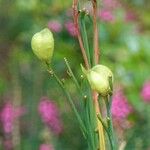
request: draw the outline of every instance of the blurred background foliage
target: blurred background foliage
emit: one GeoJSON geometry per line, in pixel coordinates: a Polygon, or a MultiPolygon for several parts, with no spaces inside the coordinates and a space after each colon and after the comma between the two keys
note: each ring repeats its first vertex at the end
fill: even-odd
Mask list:
{"type": "MultiPolygon", "coordinates": [[[[32,53],[30,43],[33,34],[48,26],[50,20],[57,20],[62,26],[62,30],[59,32],[54,32],[55,42],[55,50],[52,64],[61,78],[64,78],[68,88],[78,105],[78,96],[74,86],[68,76],[66,68],[63,59],[65,56],[69,61],[76,75],[80,77],[81,73],[80,64],[83,60],[82,59],[78,42],[76,37],[69,34],[65,25],[65,23],[72,20],[70,8],[71,10],[72,0],[54,0],[0,0],[0,109],[6,101],[13,101],[14,104],[26,107],[26,112],[20,121],[20,149],[23,150],[36,150],[42,142],[42,132],[45,127],[40,118],[37,110],[39,101],[42,96],[46,96],[55,101],[58,106],[64,126],[62,134],[58,136],[52,135],[51,142],[57,150],[77,150],[86,149],[86,144],[83,139],[76,120],[72,111],[61,91],[53,79],[49,78],[49,75],[47,74],[45,65],[40,62],[32,53]]],[[[134,111],[128,119],[132,122],[132,126],[130,128],[122,130],[123,134],[123,140],[126,144],[125,150],[150,150],[150,107],[149,103],[143,101],[140,94],[144,83],[150,79],[150,12],[150,0],[125,0],[123,1],[117,1],[116,7],[112,8],[114,20],[104,20],[98,18],[99,24],[99,28],[101,56],[101,63],[110,66],[114,72],[115,78],[115,86],[120,85],[123,87],[126,96],[134,111]]],[[[0,150],[3,149],[3,136],[2,128],[0,128],[0,150]]],[[[92,26],[87,29],[91,33],[92,26]]],[[[103,5],[99,4],[103,9],[103,5]]],[[[89,38],[93,38],[91,34],[89,38]]]]}

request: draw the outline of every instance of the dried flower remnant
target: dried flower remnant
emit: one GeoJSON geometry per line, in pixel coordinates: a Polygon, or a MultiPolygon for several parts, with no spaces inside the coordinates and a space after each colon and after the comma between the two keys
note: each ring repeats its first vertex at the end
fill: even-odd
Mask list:
{"type": "Polygon", "coordinates": [[[142,99],[146,102],[150,102],[150,81],[146,81],[143,86],[141,91],[141,95],[142,99]]]}
{"type": "Polygon", "coordinates": [[[50,20],[48,23],[48,28],[52,31],[58,33],[62,31],[62,27],[61,23],[57,20],[50,20]]]}
{"type": "Polygon", "coordinates": [[[52,131],[53,132],[57,135],[61,133],[62,131],[62,123],[61,123],[58,109],[56,105],[53,101],[51,101],[46,97],[42,97],[39,104],[38,109],[38,110],[43,122],[49,127],[52,131]]]}

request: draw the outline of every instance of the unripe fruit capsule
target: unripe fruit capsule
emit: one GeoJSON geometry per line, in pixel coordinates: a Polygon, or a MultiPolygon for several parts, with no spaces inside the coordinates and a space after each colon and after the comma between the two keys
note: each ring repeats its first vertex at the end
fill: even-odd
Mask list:
{"type": "Polygon", "coordinates": [[[84,70],[86,69],[82,66],[81,65],[83,73],[85,74],[89,82],[92,89],[93,90],[97,91],[100,95],[104,96],[108,96],[106,95],[110,94],[111,90],[110,86],[109,79],[111,76],[113,79],[113,75],[110,69],[107,67],[103,65],[97,65],[95,66],[89,70],[84,70]]]}
{"type": "Polygon", "coordinates": [[[47,62],[45,63],[50,63],[53,53],[54,47],[54,40],[53,35],[51,31],[48,29],[46,28],[41,31],[33,35],[35,36],[32,37],[31,44],[32,48],[35,55],[41,60],[47,62]]]}

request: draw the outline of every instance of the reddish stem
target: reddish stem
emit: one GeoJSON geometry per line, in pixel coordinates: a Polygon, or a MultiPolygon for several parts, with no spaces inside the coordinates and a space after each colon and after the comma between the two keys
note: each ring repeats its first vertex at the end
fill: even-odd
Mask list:
{"type": "MultiPolygon", "coordinates": [[[[93,41],[94,45],[94,60],[95,65],[99,63],[99,39],[98,32],[97,17],[97,0],[92,0],[93,10],[93,18],[94,32],[94,36],[93,40],[95,41],[93,41]]],[[[104,150],[106,149],[105,146],[105,140],[103,126],[102,124],[98,119],[97,117],[97,122],[99,138],[100,142],[99,140],[99,148],[100,150],[104,150]]],[[[101,114],[100,109],[100,107],[98,101],[98,94],[97,92],[93,92],[93,98],[95,105],[96,116],[97,114],[101,114]]]]}
{"type": "Polygon", "coordinates": [[[98,38],[99,40],[98,33],[97,18],[97,1],[96,0],[92,0],[93,8],[93,18],[94,32],[94,40],[93,38],[94,42],[94,56],[95,64],[98,64],[99,60],[99,42],[98,38]]]}
{"type": "MultiPolygon", "coordinates": [[[[104,131],[102,123],[100,122],[98,118],[97,119],[97,126],[99,138],[99,145],[98,145],[100,150],[106,150],[105,143],[104,131]]],[[[101,113],[98,100],[98,96],[99,96],[97,92],[94,91],[93,93],[93,97],[95,108],[95,112],[97,116],[98,114],[101,115],[101,113]]]]}
{"type": "Polygon", "coordinates": [[[79,27],[79,23],[78,19],[79,15],[78,8],[78,0],[73,0],[73,12],[74,22],[77,34],[77,35],[79,42],[81,50],[85,64],[86,68],[89,69],[90,67],[89,62],[88,64],[88,59],[86,53],[83,43],[81,36],[80,30],[79,27]]]}

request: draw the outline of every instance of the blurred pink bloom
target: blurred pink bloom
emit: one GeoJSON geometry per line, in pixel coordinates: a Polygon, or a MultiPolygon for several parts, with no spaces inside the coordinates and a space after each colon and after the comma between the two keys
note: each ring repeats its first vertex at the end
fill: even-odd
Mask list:
{"type": "Polygon", "coordinates": [[[65,27],[67,31],[68,31],[71,36],[77,36],[77,32],[74,24],[72,21],[69,21],[65,23],[65,27]]]}
{"type": "Polygon", "coordinates": [[[2,126],[5,133],[8,134],[6,133],[11,133],[13,129],[13,123],[15,119],[23,115],[25,111],[24,108],[13,108],[15,107],[11,104],[13,103],[7,102],[3,107],[0,113],[0,121],[2,122],[2,126]]]}
{"type": "Polygon", "coordinates": [[[53,146],[49,144],[41,144],[39,150],[54,150],[53,146]]]}
{"type": "Polygon", "coordinates": [[[150,81],[146,81],[143,86],[141,93],[141,96],[145,102],[150,102],[150,81]]]}
{"type": "Polygon", "coordinates": [[[110,22],[114,21],[114,17],[111,11],[109,10],[103,9],[99,12],[99,16],[101,20],[105,21],[110,22]]]}
{"type": "Polygon", "coordinates": [[[133,21],[137,19],[137,16],[135,12],[130,10],[128,10],[126,11],[125,20],[128,21],[133,21]]]}
{"type": "Polygon", "coordinates": [[[62,27],[61,23],[57,20],[52,20],[48,22],[48,27],[51,31],[56,32],[56,33],[61,32],[62,28],[62,27]]]}
{"type": "Polygon", "coordinates": [[[39,115],[40,113],[43,122],[56,134],[60,134],[62,131],[62,123],[61,123],[58,109],[55,103],[49,100],[47,97],[43,97],[43,99],[42,97],[38,107],[39,115]]]}
{"type": "Polygon", "coordinates": [[[132,108],[129,104],[127,99],[124,94],[122,90],[120,90],[122,89],[118,90],[114,93],[112,103],[112,107],[111,109],[112,115],[115,119],[120,120],[124,119],[132,112],[132,108]]]}
{"type": "Polygon", "coordinates": [[[103,7],[107,8],[108,10],[108,8],[111,9],[115,9],[119,6],[119,2],[116,0],[103,0],[103,7]]]}
{"type": "Polygon", "coordinates": [[[102,20],[108,22],[114,22],[115,21],[115,17],[114,12],[116,9],[117,8],[121,7],[120,6],[120,2],[119,4],[118,0],[103,0],[102,5],[102,9],[99,10],[98,15],[101,21],[102,20]]]}

